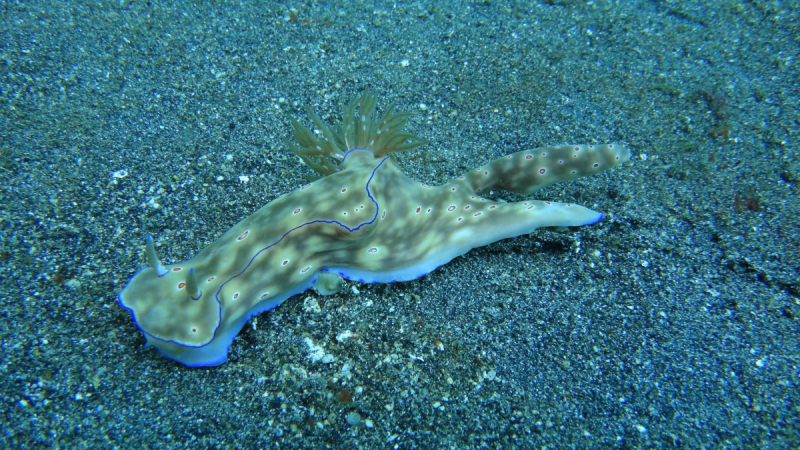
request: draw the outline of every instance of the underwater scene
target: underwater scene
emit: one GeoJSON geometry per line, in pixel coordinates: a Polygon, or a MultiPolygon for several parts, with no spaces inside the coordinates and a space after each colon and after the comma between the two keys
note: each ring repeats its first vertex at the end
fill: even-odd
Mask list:
{"type": "Polygon", "coordinates": [[[796,137],[800,131],[800,4],[782,1],[583,0],[376,2],[157,2],[119,0],[90,2],[6,2],[2,7],[0,150],[0,395],[2,448],[427,449],[800,448],[800,155],[796,137]]]}

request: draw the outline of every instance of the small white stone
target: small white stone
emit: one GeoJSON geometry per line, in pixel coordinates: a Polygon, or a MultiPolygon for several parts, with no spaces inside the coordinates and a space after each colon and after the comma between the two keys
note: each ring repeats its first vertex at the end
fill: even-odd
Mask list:
{"type": "Polygon", "coordinates": [[[308,296],[304,301],[303,307],[306,312],[310,312],[317,313],[321,312],[321,309],[317,300],[313,297],[308,296]]]}
{"type": "Polygon", "coordinates": [[[411,64],[410,63],[408,59],[404,59],[400,61],[400,65],[403,67],[407,67],[411,64]]]}
{"type": "Polygon", "coordinates": [[[245,184],[249,182],[250,181],[250,177],[245,175],[241,175],[238,177],[240,182],[245,184]]]}
{"type": "Polygon", "coordinates": [[[216,179],[217,182],[220,182],[225,180],[226,179],[222,176],[217,176],[216,179]]]}
{"type": "Polygon", "coordinates": [[[346,416],[346,420],[349,425],[354,426],[358,425],[361,421],[361,416],[356,412],[352,412],[346,416]]]}
{"type": "Polygon", "coordinates": [[[309,356],[308,357],[312,362],[316,362],[321,360],[324,358],[325,354],[324,348],[316,344],[309,338],[305,338],[305,342],[308,347],[309,356]]]}
{"type": "Polygon", "coordinates": [[[115,178],[124,178],[128,176],[129,175],[128,171],[123,169],[124,170],[119,170],[112,173],[112,177],[115,178]]]}
{"type": "Polygon", "coordinates": [[[358,335],[349,330],[345,330],[336,336],[336,340],[340,343],[342,343],[351,339],[358,337],[358,335]]]}

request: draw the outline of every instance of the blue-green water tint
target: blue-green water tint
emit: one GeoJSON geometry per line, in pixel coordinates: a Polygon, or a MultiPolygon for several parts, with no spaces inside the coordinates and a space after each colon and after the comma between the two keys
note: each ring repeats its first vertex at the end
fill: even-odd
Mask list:
{"type": "Polygon", "coordinates": [[[648,446],[797,448],[799,444],[793,398],[798,366],[798,208],[796,186],[800,177],[797,148],[795,8],[791,3],[537,1],[512,4],[480,2],[303,4],[146,2],[8,4],[3,10],[2,127],[0,131],[2,313],[4,428],[3,447],[265,447],[277,444],[296,447],[505,448],[648,446]],[[295,300],[247,324],[225,367],[189,371],[141,347],[145,342],[113,298],[135,269],[145,264],[141,242],[151,233],[165,262],[185,259],[263,204],[300,185],[310,173],[281,143],[290,130],[288,118],[310,105],[324,117],[338,113],[342,103],[368,86],[413,115],[408,128],[432,143],[396,159],[412,177],[433,185],[510,152],[547,144],[624,142],[634,151],[634,162],[609,174],[547,189],[535,198],[578,202],[608,215],[600,225],[564,233],[544,231],[473,251],[419,280],[379,287],[350,282],[340,294],[318,298],[320,313],[295,300]],[[355,426],[346,420],[354,412],[361,418],[355,426]]]}

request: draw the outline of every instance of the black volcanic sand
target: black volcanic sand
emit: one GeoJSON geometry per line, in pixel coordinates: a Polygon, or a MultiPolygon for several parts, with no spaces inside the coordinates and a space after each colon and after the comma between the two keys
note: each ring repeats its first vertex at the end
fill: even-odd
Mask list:
{"type": "MultiPolygon", "coordinates": [[[[798,61],[800,11],[792,2],[547,0],[529,2],[363,3],[329,7],[320,3],[222,2],[168,3],[123,0],[110,2],[8,2],[2,7],[0,169],[0,300],[2,448],[799,448],[800,252],[798,61]],[[309,291],[250,321],[232,344],[229,362],[214,368],[188,369],[142,347],[145,340],[115,296],[144,261],[144,238],[151,233],[165,263],[186,260],[262,205],[303,184],[311,173],[284,145],[293,116],[310,125],[303,107],[311,106],[332,124],[350,99],[368,87],[378,93],[380,112],[393,102],[413,115],[407,128],[431,143],[398,156],[398,165],[417,180],[435,185],[510,152],[551,144],[619,142],[632,148],[632,161],[599,176],[551,186],[531,198],[579,203],[607,214],[597,226],[543,231],[476,249],[416,281],[381,286],[348,282],[344,292],[325,298],[309,291]],[[329,363],[310,360],[308,341],[322,347],[329,363]],[[303,304],[308,296],[319,302],[320,312],[303,304]]],[[[517,201],[522,197],[496,192],[494,198],[517,201]]]]}

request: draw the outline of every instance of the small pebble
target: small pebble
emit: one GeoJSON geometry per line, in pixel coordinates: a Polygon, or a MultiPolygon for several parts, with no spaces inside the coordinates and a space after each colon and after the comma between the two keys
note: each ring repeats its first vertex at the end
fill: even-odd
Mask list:
{"type": "Polygon", "coordinates": [[[361,419],[360,415],[356,412],[351,412],[346,416],[346,420],[349,425],[354,426],[358,425],[361,421],[361,419]]]}

